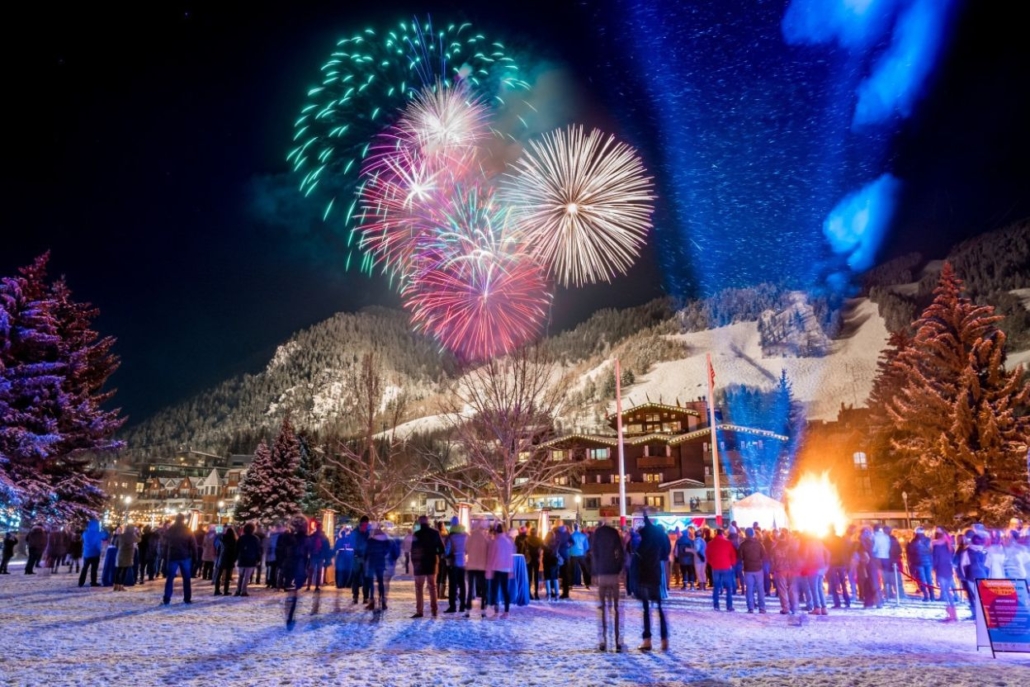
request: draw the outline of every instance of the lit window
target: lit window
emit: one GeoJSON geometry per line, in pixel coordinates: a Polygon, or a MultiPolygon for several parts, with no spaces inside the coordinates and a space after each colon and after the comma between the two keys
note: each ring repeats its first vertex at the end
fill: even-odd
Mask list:
{"type": "Polygon", "coordinates": [[[568,476],[562,476],[554,478],[554,484],[558,486],[568,486],[569,482],[568,476]]]}
{"type": "Polygon", "coordinates": [[[867,459],[867,455],[863,452],[857,452],[853,454],[854,465],[856,469],[861,470],[865,470],[868,468],[867,459]]]}
{"type": "Polygon", "coordinates": [[[527,462],[530,458],[531,454],[529,451],[521,451],[518,455],[518,462],[523,463],[527,462]]]}
{"type": "Polygon", "coordinates": [[[604,448],[594,448],[588,449],[588,457],[593,460],[605,460],[609,459],[610,455],[610,449],[606,447],[604,448]]]}
{"type": "Polygon", "coordinates": [[[566,451],[562,450],[551,450],[551,457],[552,461],[558,462],[566,460],[566,451]]]}
{"type": "Polygon", "coordinates": [[[660,496],[646,496],[645,499],[646,506],[657,508],[661,509],[664,508],[664,497],[660,496]]]}

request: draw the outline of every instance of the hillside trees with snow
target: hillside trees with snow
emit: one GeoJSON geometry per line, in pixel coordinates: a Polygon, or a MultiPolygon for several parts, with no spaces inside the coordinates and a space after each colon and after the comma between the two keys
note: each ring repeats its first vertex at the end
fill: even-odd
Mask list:
{"type": "Polygon", "coordinates": [[[874,417],[889,436],[890,449],[884,456],[899,477],[899,485],[914,495],[917,509],[927,512],[939,523],[962,524],[978,520],[998,524],[1015,513],[1014,496],[1023,492],[1027,483],[1026,446],[1030,429],[1030,418],[1026,414],[1030,393],[1021,366],[1007,372],[1004,367],[1006,336],[992,307],[973,303],[963,292],[963,284],[949,263],[944,264],[932,301],[915,323],[916,333],[911,345],[897,346],[884,362],[874,395],[874,417]]]}
{"type": "Polygon", "coordinates": [[[352,373],[350,388],[356,397],[353,419],[358,429],[356,433],[335,444],[325,456],[325,464],[337,473],[338,478],[352,485],[353,489],[341,491],[334,490],[331,483],[322,483],[321,491],[325,498],[353,515],[366,515],[374,522],[384,519],[388,512],[399,510],[417,490],[422,469],[420,456],[396,430],[405,412],[406,400],[403,392],[396,395],[389,394],[386,375],[380,355],[374,352],[366,352],[352,373]]]}

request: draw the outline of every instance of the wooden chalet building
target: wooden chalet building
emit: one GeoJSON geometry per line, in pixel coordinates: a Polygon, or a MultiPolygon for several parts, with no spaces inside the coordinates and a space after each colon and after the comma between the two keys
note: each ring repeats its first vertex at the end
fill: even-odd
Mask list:
{"type": "MultiPolygon", "coordinates": [[[[665,513],[702,517],[714,515],[715,506],[707,404],[700,400],[679,405],[648,402],[623,411],[623,428],[627,515],[646,507],[665,513]]],[[[560,460],[574,452],[586,459],[581,475],[561,478],[555,487],[578,488],[581,495],[579,516],[587,525],[602,517],[610,518],[619,516],[619,480],[617,418],[614,413],[607,418],[612,434],[565,434],[542,444],[541,448],[550,452],[552,459],[560,460]]],[[[745,442],[785,442],[787,437],[766,430],[719,422],[721,414],[716,410],[720,460],[725,469],[720,474],[723,510],[728,515],[732,503],[768,485],[746,485],[740,468],[741,449],[745,442]]]]}

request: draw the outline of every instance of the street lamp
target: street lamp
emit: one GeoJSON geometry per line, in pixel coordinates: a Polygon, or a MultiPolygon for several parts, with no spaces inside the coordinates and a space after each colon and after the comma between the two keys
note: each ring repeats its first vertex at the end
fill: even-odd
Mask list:
{"type": "Polygon", "coordinates": [[[574,499],[576,506],[576,521],[577,525],[580,524],[580,505],[582,500],[580,495],[574,495],[574,499]]]}
{"type": "Polygon", "coordinates": [[[908,505],[908,495],[906,491],[903,491],[902,494],[906,515],[906,529],[911,529],[911,517],[908,505]]]}
{"type": "Polygon", "coordinates": [[[130,505],[132,501],[132,497],[129,495],[125,495],[122,500],[125,505],[125,517],[127,522],[129,519],[129,511],[130,505]]]}
{"type": "Polygon", "coordinates": [[[219,500],[217,504],[218,508],[218,514],[217,512],[218,521],[219,525],[222,525],[223,511],[225,504],[224,500],[219,500]]]}

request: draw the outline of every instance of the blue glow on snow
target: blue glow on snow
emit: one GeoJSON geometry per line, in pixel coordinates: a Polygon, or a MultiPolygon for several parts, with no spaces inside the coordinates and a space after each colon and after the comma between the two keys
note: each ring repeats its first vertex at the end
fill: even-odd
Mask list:
{"type": "Polygon", "coordinates": [[[853,271],[864,271],[873,265],[876,251],[886,233],[891,219],[900,182],[890,174],[885,174],[859,190],[844,197],[831,211],[824,224],[824,232],[835,253],[847,255],[847,264],[853,271]]]}

